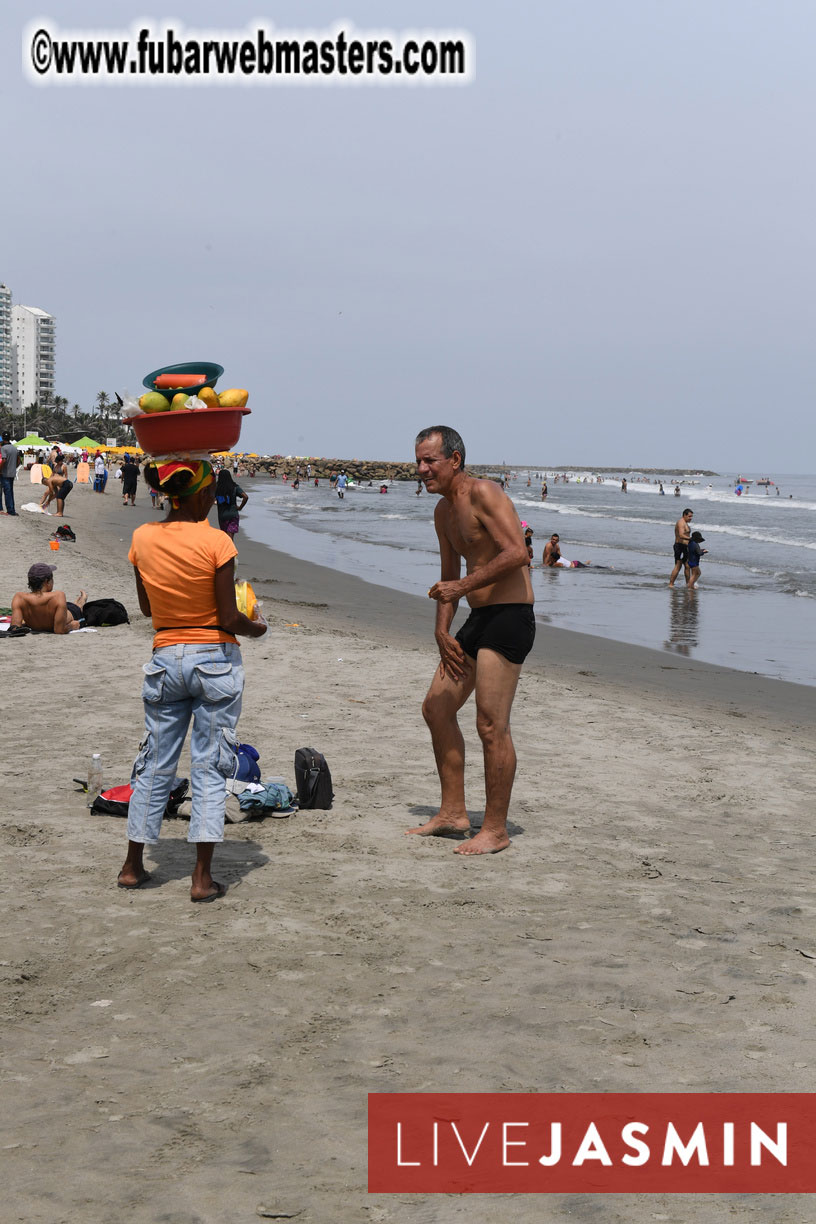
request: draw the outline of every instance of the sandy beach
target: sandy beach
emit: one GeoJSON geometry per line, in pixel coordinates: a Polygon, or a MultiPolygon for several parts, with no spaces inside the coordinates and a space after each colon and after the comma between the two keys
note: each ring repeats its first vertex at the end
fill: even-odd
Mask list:
{"type": "MultiPolygon", "coordinates": [[[[92,815],[73,782],[99,750],[109,786],[127,781],[142,727],[141,667],[150,655],[151,627],[139,612],[127,552],[132,528],[152,515],[142,481],[135,509],[124,508],[114,480],[103,497],[77,486],[65,506],[78,541],[52,554],[46,541],[60,520],[19,509],[41,493],[24,478],[17,483],[18,519],[0,518],[3,576],[0,604],[8,607],[33,561],[56,561],[58,588],[124,601],[133,623],[93,633],[5,639],[0,871],[3,887],[3,1138],[7,1220],[190,1224],[292,1217],[300,1223],[496,1221],[804,1221],[813,1205],[799,1196],[368,1196],[366,1189],[366,1112],[368,1092],[808,1091],[813,1087],[814,935],[814,690],[561,630],[541,628],[514,706],[513,733],[519,760],[506,853],[464,860],[449,840],[406,837],[403,830],[433,814],[439,788],[420,704],[436,663],[432,605],[286,556],[239,537],[239,577],[251,579],[271,627],[266,637],[243,643],[247,680],[239,736],[260,750],[263,775],[283,774],[294,788],[293,752],[306,744],[326,753],[337,793],[333,810],[229,826],[214,865],[230,892],[220,904],[191,906],[185,820],[166,821],[161,842],[145,854],[153,883],[135,894],[115,888],[125,846],[124,821],[92,815]]],[[[474,824],[483,810],[481,755],[471,704],[461,719],[469,754],[468,799],[474,824]]]]}

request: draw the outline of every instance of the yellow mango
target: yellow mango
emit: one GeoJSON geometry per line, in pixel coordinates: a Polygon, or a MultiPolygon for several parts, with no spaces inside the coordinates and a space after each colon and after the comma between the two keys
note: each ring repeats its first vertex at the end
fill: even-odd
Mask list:
{"type": "Polygon", "coordinates": [[[165,396],[158,392],[153,391],[143,394],[139,401],[139,406],[143,412],[148,413],[167,411],[170,406],[168,400],[165,396]]]}
{"type": "Polygon", "coordinates": [[[197,397],[204,402],[207,406],[214,407],[219,406],[219,399],[218,395],[212,387],[204,387],[196,392],[197,397]]]}
{"type": "Polygon", "coordinates": [[[223,391],[219,394],[218,399],[220,406],[225,407],[244,407],[247,403],[249,394],[247,390],[231,388],[223,391]]]}
{"type": "Polygon", "coordinates": [[[189,398],[190,398],[188,394],[179,392],[173,396],[170,407],[172,411],[186,409],[189,398]]]}

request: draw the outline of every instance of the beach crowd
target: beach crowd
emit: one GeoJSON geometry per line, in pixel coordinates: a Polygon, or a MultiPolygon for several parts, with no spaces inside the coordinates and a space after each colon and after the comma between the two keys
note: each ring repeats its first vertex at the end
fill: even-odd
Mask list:
{"type": "MultiPolygon", "coordinates": [[[[123,447],[114,456],[101,450],[49,448],[21,453],[7,438],[2,444],[2,490],[6,514],[15,515],[14,484],[18,469],[40,474],[43,491],[40,510],[64,518],[66,500],[76,483],[90,483],[96,495],[106,495],[110,474],[119,483],[123,507],[134,507],[142,479],[155,509],[167,515],[136,528],[130,550],[140,608],[154,623],[153,653],[143,686],[145,733],[133,769],[128,826],[128,853],[117,883],[124,889],[142,888],[150,878],[143,864],[144,845],[156,842],[181,749],[191,724],[194,765],[193,807],[189,839],[197,846],[190,898],[195,902],[218,900],[226,890],[210,873],[214,845],[224,837],[224,779],[235,766],[236,728],[244,685],[238,636],[262,636],[268,628],[258,610],[250,617],[237,609],[234,573],[240,515],[249,498],[235,477],[256,473],[234,456],[195,461],[155,462],[123,447]],[[207,519],[216,508],[218,531],[207,519]]],[[[440,661],[421,709],[430,733],[441,789],[438,814],[408,833],[460,838],[456,853],[466,856],[495,853],[508,847],[507,818],[517,759],[510,734],[510,714],[521,670],[535,638],[534,596],[529,575],[534,563],[533,529],[519,519],[506,492],[510,475],[500,481],[475,477],[466,469],[464,440],[451,426],[432,426],[416,438],[417,489],[437,496],[434,520],[439,547],[440,578],[427,593],[437,604],[435,635],[440,661]],[[475,701],[476,727],[483,746],[486,805],[483,824],[474,832],[465,806],[463,740],[456,715],[472,694],[475,701]],[[462,598],[469,604],[469,617],[454,635],[450,626],[462,598]]],[[[29,591],[15,594],[11,628],[66,633],[83,626],[84,590],[73,602],[54,587],[52,566],[36,562],[29,571],[29,591]]],[[[674,525],[672,587],[682,570],[688,587],[694,589],[700,579],[703,536],[692,528],[693,511],[686,507],[674,525]]],[[[541,564],[547,568],[588,568],[592,563],[565,559],[557,532],[545,543],[541,564]]],[[[280,474],[295,492],[313,474],[310,460],[280,474]]],[[[330,473],[329,487],[342,500],[350,480],[342,467],[330,473]]]]}

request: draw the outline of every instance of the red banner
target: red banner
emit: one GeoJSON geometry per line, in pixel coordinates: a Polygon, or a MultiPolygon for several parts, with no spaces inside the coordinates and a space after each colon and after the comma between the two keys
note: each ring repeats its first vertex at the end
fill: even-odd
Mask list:
{"type": "Polygon", "coordinates": [[[383,1193],[816,1193],[816,1094],[621,1094],[369,1094],[369,1191],[383,1193]]]}

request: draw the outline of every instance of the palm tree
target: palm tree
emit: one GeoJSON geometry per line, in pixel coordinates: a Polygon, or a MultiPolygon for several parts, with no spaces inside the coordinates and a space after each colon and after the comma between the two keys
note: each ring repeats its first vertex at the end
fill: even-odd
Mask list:
{"type": "Polygon", "coordinates": [[[68,402],[66,398],[55,393],[52,398],[53,406],[52,414],[56,431],[60,433],[64,432],[68,424],[65,408],[66,409],[68,402]]]}
{"type": "Polygon", "coordinates": [[[101,390],[96,396],[96,404],[98,413],[107,415],[107,410],[109,406],[109,398],[107,392],[101,390]]]}

